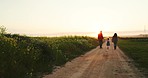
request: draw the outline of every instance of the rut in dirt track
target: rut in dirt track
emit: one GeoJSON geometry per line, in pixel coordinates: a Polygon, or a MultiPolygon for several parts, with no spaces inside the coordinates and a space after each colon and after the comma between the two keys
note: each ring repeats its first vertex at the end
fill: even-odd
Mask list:
{"type": "Polygon", "coordinates": [[[105,45],[103,45],[103,49],[101,49],[98,47],[94,49],[89,52],[88,51],[85,55],[79,56],[81,57],[76,58],[70,62],[67,62],[65,65],[65,66],[55,70],[56,71],[52,73],[54,74],[50,74],[43,77],[46,78],[145,78],[137,69],[132,63],[130,59],[118,48],[115,50],[113,49],[113,45],[112,43],[110,49],[106,49],[105,45]]]}

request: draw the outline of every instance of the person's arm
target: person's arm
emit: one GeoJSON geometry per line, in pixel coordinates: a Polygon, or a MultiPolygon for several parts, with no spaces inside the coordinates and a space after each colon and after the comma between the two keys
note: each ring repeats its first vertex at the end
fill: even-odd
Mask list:
{"type": "Polygon", "coordinates": [[[112,43],[114,41],[114,37],[112,37],[112,43]]]}

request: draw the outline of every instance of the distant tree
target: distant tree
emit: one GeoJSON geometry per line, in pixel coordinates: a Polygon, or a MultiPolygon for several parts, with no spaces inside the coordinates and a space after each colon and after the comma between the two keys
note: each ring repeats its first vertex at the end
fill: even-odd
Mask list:
{"type": "Polygon", "coordinates": [[[5,33],[6,35],[6,26],[5,28],[2,24],[2,26],[0,26],[0,36],[4,36],[5,33]]]}

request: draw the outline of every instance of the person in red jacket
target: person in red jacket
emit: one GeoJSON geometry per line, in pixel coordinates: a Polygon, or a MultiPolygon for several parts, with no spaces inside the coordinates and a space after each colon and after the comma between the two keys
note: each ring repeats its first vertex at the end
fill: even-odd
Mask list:
{"type": "Polygon", "coordinates": [[[103,38],[104,40],[103,35],[101,30],[100,33],[99,32],[98,37],[100,48],[102,48],[103,40],[103,38]]]}

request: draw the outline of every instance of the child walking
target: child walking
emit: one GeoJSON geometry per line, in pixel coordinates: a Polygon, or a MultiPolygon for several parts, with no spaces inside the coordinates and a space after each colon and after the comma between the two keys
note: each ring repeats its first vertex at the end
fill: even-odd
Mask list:
{"type": "MultiPolygon", "coordinates": [[[[106,42],[107,50],[108,48],[109,50],[110,44],[109,38],[107,38],[106,42]]],[[[104,53],[104,57],[107,58],[108,58],[108,50],[105,51],[107,52],[104,53]]]]}
{"type": "Polygon", "coordinates": [[[108,37],[107,40],[107,44],[106,42],[107,48],[108,50],[110,46],[110,42],[108,37]]]}

